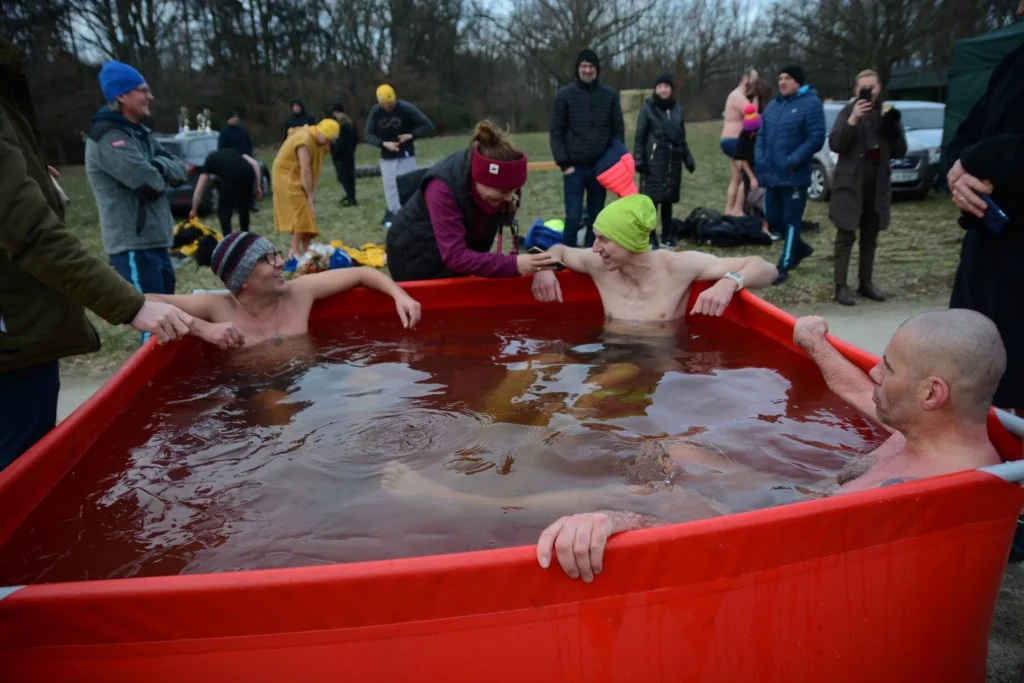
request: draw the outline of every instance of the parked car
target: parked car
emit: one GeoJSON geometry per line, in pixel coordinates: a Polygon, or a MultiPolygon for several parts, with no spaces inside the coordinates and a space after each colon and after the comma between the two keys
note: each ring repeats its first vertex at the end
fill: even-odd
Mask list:
{"type": "MultiPolygon", "coordinates": [[[[932,188],[940,172],[941,146],[945,108],[945,104],[920,101],[892,101],[893,105],[900,110],[909,152],[902,158],[890,160],[892,191],[894,196],[925,197],[932,188]]],[[[816,202],[829,199],[838,155],[829,149],[828,136],[839,113],[847,102],[824,104],[826,124],[826,139],[822,148],[813,156],[811,180],[808,190],[808,197],[816,202]]]]}
{"type": "MultiPolygon", "coordinates": [[[[185,162],[188,175],[186,182],[176,188],[170,189],[167,194],[173,213],[187,213],[191,208],[194,189],[199,175],[198,170],[205,161],[207,155],[218,148],[218,135],[217,131],[207,132],[191,131],[186,133],[177,135],[156,133],[152,136],[170,153],[185,162]]],[[[199,208],[200,216],[216,212],[219,199],[219,189],[217,177],[211,174],[210,181],[199,208]]],[[[264,196],[269,196],[271,190],[270,171],[264,161],[257,159],[260,169],[260,180],[264,196]]]]}

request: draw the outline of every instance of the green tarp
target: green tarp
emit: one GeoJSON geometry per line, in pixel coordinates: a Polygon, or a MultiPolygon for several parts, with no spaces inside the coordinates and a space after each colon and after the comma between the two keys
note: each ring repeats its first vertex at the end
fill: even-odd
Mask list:
{"type": "Polygon", "coordinates": [[[983,35],[957,41],[954,46],[949,72],[948,92],[944,124],[943,149],[955,134],[957,128],[986,90],[991,74],[1003,57],[1024,42],[1024,20],[983,35]]]}

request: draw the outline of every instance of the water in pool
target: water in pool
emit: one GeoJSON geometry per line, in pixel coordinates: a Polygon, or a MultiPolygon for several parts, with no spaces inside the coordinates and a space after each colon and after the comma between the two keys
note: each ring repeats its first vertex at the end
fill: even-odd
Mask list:
{"type": "Polygon", "coordinates": [[[507,319],[507,313],[429,315],[414,332],[397,331],[393,316],[352,318],[307,338],[226,354],[209,347],[193,347],[117,420],[21,526],[0,556],[0,585],[284,567],[464,551],[535,543],[540,530],[560,515],[608,507],[630,509],[681,522],[694,514],[682,492],[691,487],[727,510],[740,511],[801,499],[797,487],[814,485],[883,441],[886,435],[830,394],[811,361],[728,321],[698,317],[639,342],[602,327],[599,309],[563,306],[558,317],[507,319]],[[749,486],[721,485],[712,472],[669,480],[643,466],[643,453],[683,440],[710,445],[725,457],[767,473],[772,483],[749,486]]]}

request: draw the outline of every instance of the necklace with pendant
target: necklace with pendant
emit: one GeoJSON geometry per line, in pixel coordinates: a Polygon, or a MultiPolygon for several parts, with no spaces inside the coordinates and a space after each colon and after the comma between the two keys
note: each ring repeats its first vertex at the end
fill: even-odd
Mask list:
{"type": "Polygon", "coordinates": [[[275,301],[275,306],[272,314],[275,331],[275,336],[271,338],[253,315],[249,311],[246,306],[239,301],[240,307],[245,311],[247,315],[253,322],[264,337],[265,341],[271,341],[276,346],[281,346],[283,342],[277,322],[277,313],[279,301],[275,301]]]}

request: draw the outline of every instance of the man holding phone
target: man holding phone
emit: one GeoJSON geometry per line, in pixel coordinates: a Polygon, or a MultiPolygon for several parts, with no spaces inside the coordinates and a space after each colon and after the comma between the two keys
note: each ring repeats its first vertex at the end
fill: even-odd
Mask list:
{"type": "Polygon", "coordinates": [[[875,301],[884,301],[884,296],[872,280],[878,233],[888,228],[890,219],[891,187],[890,159],[905,156],[908,146],[900,122],[900,110],[881,102],[882,86],[876,71],[866,70],[857,75],[854,92],[858,95],[840,111],[829,137],[829,146],[838,156],[833,190],[828,215],[837,228],[834,251],[835,302],[852,307],[856,303],[847,283],[848,270],[854,243],[860,232],[859,286],[856,293],[875,301]]]}

